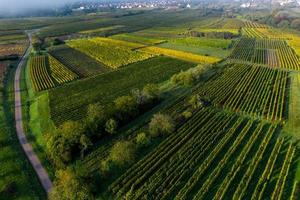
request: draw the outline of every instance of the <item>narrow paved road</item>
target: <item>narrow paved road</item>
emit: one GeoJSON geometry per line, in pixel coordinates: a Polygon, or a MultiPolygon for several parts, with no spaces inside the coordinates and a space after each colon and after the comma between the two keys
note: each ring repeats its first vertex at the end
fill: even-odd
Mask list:
{"type": "Polygon", "coordinates": [[[31,145],[28,141],[24,132],[23,126],[22,113],[22,106],[21,97],[20,84],[21,74],[22,68],[31,50],[31,33],[27,33],[30,41],[30,46],[19,62],[15,75],[14,86],[15,92],[14,90],[15,96],[15,114],[16,130],[19,141],[25,153],[36,173],[43,187],[47,193],[49,193],[52,187],[52,183],[49,177],[47,172],[42,165],[39,159],[33,150],[32,146],[31,145]]]}

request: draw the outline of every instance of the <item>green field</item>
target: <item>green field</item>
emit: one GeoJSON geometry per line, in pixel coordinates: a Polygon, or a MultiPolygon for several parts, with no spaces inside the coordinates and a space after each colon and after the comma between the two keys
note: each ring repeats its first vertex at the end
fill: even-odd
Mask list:
{"type": "Polygon", "coordinates": [[[110,39],[102,38],[95,38],[93,39],[89,39],[73,40],[67,43],[69,46],[78,50],[90,56],[100,62],[114,69],[132,63],[150,58],[152,56],[151,54],[143,53],[135,51],[132,51],[132,48],[139,48],[140,46],[139,44],[120,41],[110,39]]]}
{"type": "Polygon", "coordinates": [[[84,54],[79,51],[76,50],[67,46],[60,46],[50,50],[50,54],[53,56],[62,63],[81,77],[85,77],[97,74],[104,73],[110,71],[110,69],[103,64],[84,54]]]}
{"type": "Polygon", "coordinates": [[[11,101],[12,103],[14,98],[13,93],[13,84],[14,70],[11,70],[7,75],[5,83],[5,87],[4,96],[1,92],[0,97],[0,147],[0,158],[1,162],[0,177],[1,175],[0,184],[0,200],[15,199],[46,199],[46,195],[42,189],[39,182],[37,177],[35,176],[32,168],[19,144],[13,124],[14,122],[14,107],[11,106],[11,101]]]}
{"type": "Polygon", "coordinates": [[[215,48],[203,46],[194,46],[190,45],[180,44],[170,42],[166,42],[168,43],[164,43],[157,46],[162,47],[176,50],[181,51],[187,52],[195,54],[211,56],[220,58],[224,58],[230,55],[230,52],[231,51],[218,48],[215,48]]]}
{"type": "Polygon", "coordinates": [[[178,73],[179,71],[188,69],[196,65],[187,62],[165,57],[155,57],[142,62],[135,63],[118,70],[91,78],[76,82],[64,87],[58,88],[49,92],[51,112],[51,116],[56,124],[60,124],[65,121],[71,119],[82,119],[85,114],[87,105],[96,101],[98,101],[105,105],[109,103],[119,96],[125,95],[135,88],[140,88],[149,83],[159,83],[171,77],[173,73],[178,73]]]}
{"type": "Polygon", "coordinates": [[[72,10],[66,16],[58,14],[51,17],[37,17],[0,19],[0,41],[2,53],[0,64],[0,91],[0,200],[22,199],[48,199],[24,154],[16,137],[14,122],[14,106],[13,85],[15,68],[8,64],[17,64],[17,57],[11,58],[19,44],[26,45],[24,30],[33,30],[33,48],[28,57],[28,62],[21,74],[21,89],[23,124],[26,136],[54,184],[48,200],[68,199],[85,200],[102,199],[109,200],[122,199],[135,200],[139,199],[156,200],[229,200],[233,199],[258,200],[295,200],[300,198],[300,153],[299,149],[300,129],[300,60],[297,49],[298,31],[283,28],[292,28],[300,18],[296,15],[284,22],[276,23],[284,15],[275,9],[271,13],[265,9],[241,9],[240,1],[223,4],[219,2],[191,3],[191,9],[184,3],[177,8],[173,5],[163,9],[134,8],[126,9],[100,7],[96,9],[72,10]]]}

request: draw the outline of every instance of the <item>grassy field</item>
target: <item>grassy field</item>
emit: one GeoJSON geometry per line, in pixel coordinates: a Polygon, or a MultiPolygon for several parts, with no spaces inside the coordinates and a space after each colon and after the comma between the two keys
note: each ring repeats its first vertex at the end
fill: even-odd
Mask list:
{"type": "Polygon", "coordinates": [[[132,89],[142,87],[148,83],[158,83],[168,79],[175,73],[178,73],[179,71],[188,69],[196,65],[187,62],[165,57],[156,57],[145,61],[132,64],[119,70],[108,73],[91,78],[75,82],[63,87],[52,90],[49,93],[51,112],[51,117],[57,125],[69,119],[82,119],[85,114],[87,105],[96,101],[98,101],[105,105],[110,103],[119,96],[129,94],[132,89]]]}
{"type": "Polygon", "coordinates": [[[158,45],[158,46],[163,48],[172,49],[179,51],[188,52],[193,54],[197,54],[205,56],[209,56],[221,58],[224,58],[230,55],[231,50],[226,50],[218,48],[215,48],[203,46],[196,46],[181,44],[169,42],[164,43],[158,45]]]}
{"type": "Polygon", "coordinates": [[[290,96],[288,108],[289,109],[288,116],[288,120],[284,127],[284,132],[288,133],[288,134],[293,136],[296,140],[300,139],[300,93],[299,95],[300,89],[300,75],[297,73],[291,73],[291,81],[290,83],[291,87],[290,92],[290,96]]]}
{"type": "Polygon", "coordinates": [[[14,101],[13,90],[13,86],[14,70],[11,70],[6,77],[5,91],[5,95],[0,94],[0,139],[0,158],[1,164],[0,177],[1,175],[0,184],[0,200],[15,199],[25,200],[34,199],[46,199],[46,195],[43,190],[35,173],[26,158],[17,139],[13,124],[14,122],[14,107],[11,105],[14,101]]]}
{"type": "Polygon", "coordinates": [[[27,63],[27,66],[23,68],[21,75],[22,79],[21,83],[22,93],[21,92],[22,99],[23,103],[24,101],[23,114],[24,128],[28,139],[38,156],[44,166],[49,174],[50,178],[54,178],[55,169],[54,169],[49,160],[45,151],[46,141],[46,135],[54,132],[55,128],[53,123],[50,118],[49,104],[48,99],[48,92],[44,91],[39,93],[36,93],[33,87],[31,82],[30,69],[29,63],[27,63]]]}
{"type": "Polygon", "coordinates": [[[140,36],[133,34],[119,34],[111,36],[111,38],[119,40],[122,40],[130,42],[139,43],[147,45],[152,45],[164,42],[165,40],[158,39],[145,37],[140,36]]]}

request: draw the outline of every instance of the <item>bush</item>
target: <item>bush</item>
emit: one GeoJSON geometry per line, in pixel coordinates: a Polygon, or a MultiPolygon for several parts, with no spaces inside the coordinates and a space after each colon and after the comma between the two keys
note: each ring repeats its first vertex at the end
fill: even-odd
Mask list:
{"type": "Polygon", "coordinates": [[[114,101],[115,105],[116,112],[118,113],[118,117],[121,121],[125,121],[136,115],[137,115],[138,111],[138,106],[134,98],[130,96],[123,96],[118,98],[114,101]]]}
{"type": "Polygon", "coordinates": [[[138,147],[142,148],[148,146],[150,144],[150,140],[147,136],[146,133],[142,133],[144,132],[140,133],[136,136],[136,142],[138,146],[138,147]]]}
{"type": "Polygon", "coordinates": [[[58,167],[63,167],[64,165],[72,160],[75,154],[79,153],[79,150],[83,156],[83,154],[91,144],[89,138],[84,135],[85,130],[84,129],[83,125],[78,122],[70,121],[66,122],[60,126],[54,134],[48,135],[47,144],[46,143],[48,153],[50,157],[58,167]]]}
{"type": "Polygon", "coordinates": [[[189,85],[193,85],[200,77],[204,70],[203,66],[200,65],[196,67],[188,70],[186,71],[181,71],[180,73],[176,74],[171,77],[171,80],[173,84],[189,86],[189,85]]]}
{"type": "Polygon", "coordinates": [[[100,130],[101,125],[103,125],[103,122],[105,118],[105,114],[104,107],[99,103],[94,103],[96,104],[91,104],[88,106],[87,113],[87,121],[86,125],[88,130],[91,135],[94,135],[97,131],[101,131],[100,130]]]}
{"type": "Polygon", "coordinates": [[[203,105],[203,103],[199,95],[197,94],[192,96],[191,97],[188,103],[189,103],[189,104],[193,109],[197,109],[202,107],[203,105]]]}
{"type": "Polygon", "coordinates": [[[110,119],[106,122],[105,127],[105,131],[111,134],[115,134],[117,129],[117,125],[118,127],[116,120],[112,119],[110,119]]]}
{"type": "Polygon", "coordinates": [[[59,170],[56,175],[56,181],[54,182],[54,186],[51,192],[50,191],[49,199],[52,200],[75,200],[73,199],[79,200],[83,200],[92,199],[91,195],[89,190],[83,182],[75,173],[71,168],[67,168],[66,170],[59,170]]]}
{"type": "Polygon", "coordinates": [[[149,100],[150,99],[155,99],[159,98],[160,94],[160,91],[157,85],[153,84],[146,84],[148,85],[144,86],[143,91],[144,96],[149,100]]]}
{"type": "Polygon", "coordinates": [[[121,166],[132,163],[135,159],[135,147],[133,143],[129,141],[118,141],[112,148],[110,154],[110,158],[113,162],[119,166],[121,166]]]}
{"type": "Polygon", "coordinates": [[[167,135],[171,133],[175,130],[175,126],[173,121],[169,116],[162,114],[158,113],[160,114],[155,114],[152,118],[150,122],[149,127],[150,134],[154,137],[156,137],[162,135],[167,135]]]}

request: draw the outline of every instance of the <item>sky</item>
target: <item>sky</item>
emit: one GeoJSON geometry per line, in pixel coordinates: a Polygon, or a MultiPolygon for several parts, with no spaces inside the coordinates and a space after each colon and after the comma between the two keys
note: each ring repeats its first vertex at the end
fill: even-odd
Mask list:
{"type": "Polygon", "coordinates": [[[7,14],[17,14],[21,12],[27,11],[33,9],[44,8],[62,5],[66,3],[68,3],[76,1],[77,0],[0,0],[0,15],[7,14]]]}

